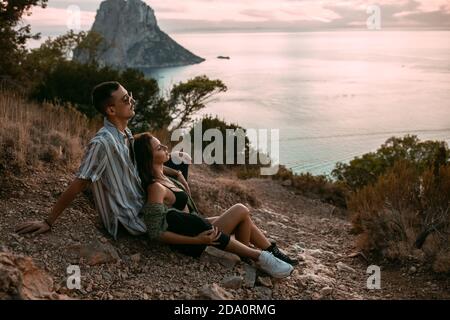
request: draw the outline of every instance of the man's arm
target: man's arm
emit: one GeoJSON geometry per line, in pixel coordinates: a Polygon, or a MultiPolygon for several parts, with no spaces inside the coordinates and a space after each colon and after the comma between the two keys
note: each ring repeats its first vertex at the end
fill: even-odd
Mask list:
{"type": "Polygon", "coordinates": [[[30,233],[37,234],[43,233],[49,231],[57,219],[61,214],[71,203],[76,197],[80,193],[90,184],[90,180],[87,180],[76,178],[70,185],[67,189],[59,198],[55,205],[54,205],[48,218],[43,221],[34,221],[26,222],[21,224],[16,227],[16,232],[20,234],[30,233]]]}

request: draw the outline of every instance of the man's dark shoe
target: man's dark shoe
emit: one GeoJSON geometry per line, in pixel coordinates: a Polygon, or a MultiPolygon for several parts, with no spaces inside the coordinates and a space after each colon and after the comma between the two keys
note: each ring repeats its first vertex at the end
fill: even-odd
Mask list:
{"type": "Polygon", "coordinates": [[[264,250],[267,251],[271,252],[274,256],[283,261],[292,265],[293,266],[298,264],[298,260],[294,259],[292,259],[285,254],[280,251],[275,242],[272,242],[270,247],[264,250]]]}

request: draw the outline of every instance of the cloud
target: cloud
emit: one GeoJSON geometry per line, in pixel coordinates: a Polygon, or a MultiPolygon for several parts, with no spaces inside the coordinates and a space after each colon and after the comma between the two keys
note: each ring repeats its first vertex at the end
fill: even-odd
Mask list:
{"type": "MultiPolygon", "coordinates": [[[[57,8],[51,7],[43,8],[39,7],[33,8],[32,15],[24,18],[25,22],[30,24],[33,26],[64,26],[74,18],[76,17],[77,12],[75,7],[66,6],[68,8],[57,8]]],[[[79,13],[80,22],[82,27],[90,27],[94,20],[96,12],[88,11],[84,11],[80,10],[79,13]]]]}
{"type": "MultiPolygon", "coordinates": [[[[450,29],[450,0],[307,0],[154,0],[145,0],[154,10],[162,28],[167,32],[195,30],[211,31],[247,29],[270,30],[275,29],[298,30],[312,30],[352,28],[365,28],[365,23],[368,17],[366,11],[367,7],[375,2],[380,6],[382,19],[382,28],[399,28],[450,29]]],[[[33,8],[33,14],[25,20],[32,24],[33,30],[47,30],[50,26],[54,26],[56,30],[64,29],[69,15],[66,10],[69,4],[66,0],[49,0],[47,9],[33,8]]],[[[83,30],[89,29],[95,18],[95,14],[102,0],[77,0],[72,2],[81,8],[81,26],[83,30]]]]}
{"type": "Polygon", "coordinates": [[[446,13],[450,13],[450,1],[448,0],[429,0],[425,1],[416,1],[418,4],[417,12],[427,12],[425,13],[431,12],[442,11],[446,13]]]}
{"type": "Polygon", "coordinates": [[[234,0],[188,0],[184,1],[184,10],[174,11],[173,12],[167,11],[169,5],[177,9],[180,1],[173,1],[169,2],[160,0],[145,1],[154,8],[159,18],[167,20],[180,19],[184,19],[210,21],[222,21],[226,20],[245,21],[261,21],[265,20],[270,21],[290,21],[307,20],[312,21],[317,20],[326,22],[339,17],[321,4],[327,1],[305,0],[301,1],[283,0],[242,0],[238,1],[234,0]],[[162,5],[165,5],[166,12],[158,12],[158,8],[162,5]]]}
{"type": "MultiPolygon", "coordinates": [[[[387,0],[379,0],[376,2],[380,5],[382,23],[381,26],[385,29],[393,28],[400,29],[402,28],[407,29],[411,28],[416,29],[450,29],[450,11],[447,6],[450,6],[450,1],[435,1],[401,0],[397,1],[387,0]]],[[[337,22],[341,27],[346,26],[355,27],[359,26],[364,27],[367,16],[366,11],[367,5],[372,1],[359,0],[349,1],[339,1],[326,6],[339,14],[344,18],[337,22]]]]}

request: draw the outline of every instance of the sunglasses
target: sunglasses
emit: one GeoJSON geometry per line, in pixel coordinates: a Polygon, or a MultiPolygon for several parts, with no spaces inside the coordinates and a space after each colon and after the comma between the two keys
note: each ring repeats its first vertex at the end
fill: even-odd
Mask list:
{"type": "Polygon", "coordinates": [[[123,96],[122,101],[123,102],[127,104],[134,104],[135,102],[134,98],[133,97],[132,92],[128,92],[127,94],[123,96]]]}

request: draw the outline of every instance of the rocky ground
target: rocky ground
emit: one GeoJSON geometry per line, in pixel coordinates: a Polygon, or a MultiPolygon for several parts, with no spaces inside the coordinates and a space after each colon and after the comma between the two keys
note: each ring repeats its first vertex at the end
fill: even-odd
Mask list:
{"type": "Polygon", "coordinates": [[[253,219],[283,250],[301,260],[291,276],[282,280],[273,279],[233,255],[210,249],[198,260],[172,252],[166,246],[150,244],[145,237],[134,237],[122,232],[116,242],[105,232],[90,200],[89,193],[80,196],[56,223],[52,232],[37,236],[14,234],[14,227],[20,222],[45,217],[58,197],[73,177],[73,173],[64,173],[49,167],[42,167],[23,177],[2,177],[0,183],[0,247],[0,298],[15,297],[57,299],[65,298],[88,299],[355,299],[450,299],[450,279],[431,274],[419,261],[412,259],[410,264],[403,266],[381,266],[381,290],[367,290],[367,267],[372,264],[362,255],[355,254],[354,237],[350,232],[351,227],[344,215],[338,213],[333,206],[300,196],[277,181],[257,179],[239,181],[229,172],[193,166],[190,178],[192,191],[205,215],[217,215],[235,202],[241,202],[250,207],[253,219]],[[79,265],[81,274],[81,289],[67,289],[68,265],[79,265]]]}

